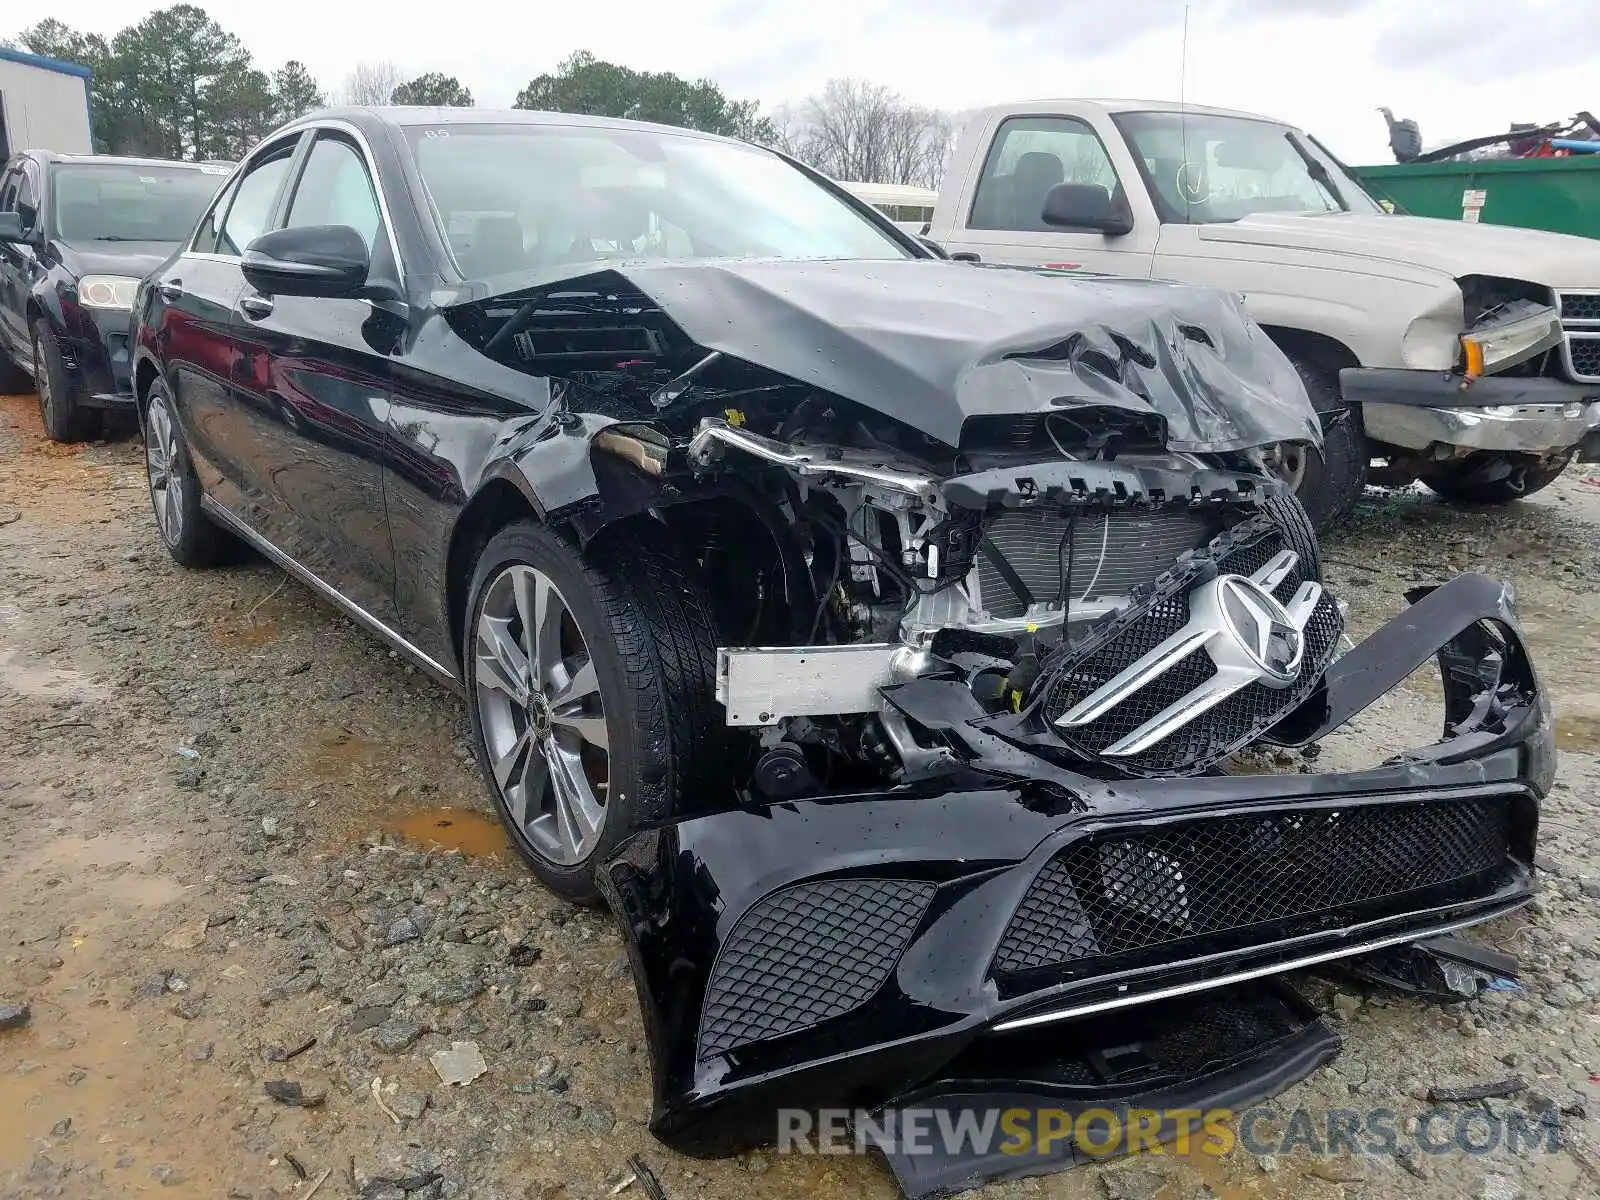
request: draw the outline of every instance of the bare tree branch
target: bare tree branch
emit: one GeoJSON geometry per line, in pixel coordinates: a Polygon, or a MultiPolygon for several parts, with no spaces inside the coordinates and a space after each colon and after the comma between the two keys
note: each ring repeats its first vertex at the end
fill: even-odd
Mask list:
{"type": "Polygon", "coordinates": [[[405,82],[403,74],[394,62],[385,60],[378,62],[359,62],[345,80],[339,92],[339,99],[342,103],[360,106],[379,106],[388,105],[395,90],[405,82]]]}
{"type": "Polygon", "coordinates": [[[954,122],[948,114],[909,103],[886,87],[859,79],[831,79],[820,94],[808,98],[796,108],[780,110],[774,120],[778,147],[835,179],[935,187],[940,183],[953,135],[954,122]]]}

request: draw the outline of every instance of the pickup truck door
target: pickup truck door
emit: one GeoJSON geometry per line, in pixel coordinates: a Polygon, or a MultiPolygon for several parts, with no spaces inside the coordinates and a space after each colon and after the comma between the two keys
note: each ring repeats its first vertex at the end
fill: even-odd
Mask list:
{"type": "Polygon", "coordinates": [[[962,172],[953,197],[940,199],[954,208],[946,225],[937,218],[932,234],[955,256],[975,255],[980,260],[1148,278],[1161,228],[1127,148],[1114,129],[1102,133],[1085,118],[1044,113],[995,116],[969,159],[956,167],[962,172]],[[1099,185],[1110,191],[1114,205],[1125,205],[1134,222],[1132,232],[1118,236],[1046,225],[1040,217],[1049,188],[1062,182],[1099,185]]]}

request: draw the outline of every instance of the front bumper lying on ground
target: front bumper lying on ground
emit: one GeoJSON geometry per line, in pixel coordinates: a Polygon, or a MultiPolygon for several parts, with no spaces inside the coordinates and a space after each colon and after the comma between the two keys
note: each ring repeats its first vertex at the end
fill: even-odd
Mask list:
{"type": "Polygon", "coordinates": [[[883,1105],[936,1078],[955,1057],[987,1038],[1268,975],[1469,925],[1512,910],[1529,897],[1539,801],[1554,774],[1552,725],[1503,585],[1476,575],[1411,593],[1412,606],[1330,667],[1312,695],[1269,734],[1279,744],[1306,745],[1335,729],[1434,657],[1445,685],[1445,740],[1372,769],[1352,773],[1100,780],[1054,767],[978,728],[982,710],[964,710],[955,691],[906,685],[896,702],[928,729],[947,729],[973,752],[957,773],[888,791],[764,804],[686,819],[633,837],[601,871],[601,886],[623,929],[644,1013],[654,1076],[653,1132],[686,1153],[727,1153],[773,1137],[776,1109],[883,1105]]]}

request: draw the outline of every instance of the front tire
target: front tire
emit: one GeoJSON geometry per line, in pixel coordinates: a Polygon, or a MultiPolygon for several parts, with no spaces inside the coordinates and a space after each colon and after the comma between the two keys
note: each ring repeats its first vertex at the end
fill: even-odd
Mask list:
{"type": "Polygon", "coordinates": [[[83,407],[78,401],[77,388],[69,372],[54,332],[42,317],[32,323],[32,347],[35,387],[45,432],[50,439],[59,443],[83,442],[96,437],[101,429],[101,412],[83,407]]]}
{"type": "Polygon", "coordinates": [[[1319,533],[1327,531],[1347,518],[1361,497],[1366,486],[1369,454],[1359,407],[1344,402],[1335,373],[1301,355],[1289,354],[1289,360],[1301,377],[1324,431],[1321,454],[1306,451],[1291,484],[1319,533]]]}
{"type": "Polygon", "coordinates": [[[157,530],[174,560],[183,566],[193,568],[211,566],[228,560],[234,547],[233,539],[204,513],[201,506],[202,493],[165,385],[159,381],[152,383],[146,397],[143,425],[148,484],[157,530]]]}
{"type": "Polygon", "coordinates": [[[674,554],[665,528],[653,524],[636,538],[604,534],[584,552],[549,527],[525,521],[508,527],[492,538],[479,557],[471,587],[463,654],[474,744],[482,774],[515,847],[548,888],[577,903],[596,903],[595,870],[627,836],[644,826],[675,815],[716,787],[722,721],[714,695],[715,627],[706,593],[682,557],[674,554]]]}
{"type": "Polygon", "coordinates": [[[1536,493],[1555,482],[1576,455],[1575,448],[1545,460],[1531,454],[1480,452],[1449,462],[1432,464],[1418,474],[1423,483],[1444,499],[1460,503],[1482,505],[1502,505],[1536,493]]]}

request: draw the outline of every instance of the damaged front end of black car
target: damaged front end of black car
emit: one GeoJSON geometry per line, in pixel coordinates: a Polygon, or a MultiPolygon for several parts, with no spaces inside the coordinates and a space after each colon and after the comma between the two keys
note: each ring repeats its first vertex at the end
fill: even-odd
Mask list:
{"type": "Polygon", "coordinates": [[[692,556],[717,607],[720,737],[700,751],[721,772],[696,809],[632,836],[598,873],[627,943],[653,1057],[655,1134],[688,1153],[725,1153],[772,1138],[775,1109],[886,1105],[983,1061],[1026,1063],[1018,1039],[1051,1038],[1070,1023],[1437,935],[1504,914],[1529,898],[1539,803],[1554,774],[1552,725],[1505,586],[1474,574],[1410,593],[1397,617],[1351,649],[1304,508],[1267,468],[1274,446],[1318,441],[1318,424],[1292,367],[1231,298],[1196,289],[910,259],[906,261],[649,264],[506,288],[451,309],[453,332],[502,364],[551,379],[556,417],[520,451],[543,463],[545,515],[583,538],[644,514],[692,556]],[[1240,774],[1238,757],[1256,747],[1312,747],[1432,660],[1444,680],[1441,739],[1369,769],[1328,773],[1240,774]]]}

